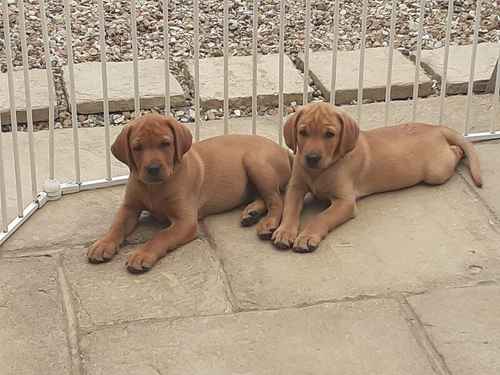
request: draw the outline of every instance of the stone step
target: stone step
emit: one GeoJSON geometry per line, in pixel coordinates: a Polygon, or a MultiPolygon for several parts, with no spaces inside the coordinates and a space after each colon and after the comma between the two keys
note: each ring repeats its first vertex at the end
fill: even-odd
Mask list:
{"type": "MultiPolygon", "coordinates": [[[[33,121],[47,121],[49,116],[49,91],[47,77],[47,73],[45,69],[33,69],[29,71],[30,81],[31,101],[33,112],[33,121]]],[[[22,70],[17,70],[13,72],[14,79],[15,97],[17,120],[20,123],[27,123],[24,77],[22,70]]],[[[8,84],[8,73],[0,73],[0,102],[1,124],[11,124],[10,107],[10,102],[8,84]]]]}
{"type": "MultiPolygon", "coordinates": [[[[222,108],[224,97],[224,61],[223,57],[200,59],[200,98],[204,108],[222,108]]],[[[252,88],[253,56],[234,56],[229,58],[229,98],[230,106],[237,107],[244,106],[251,107],[252,97],[252,88]]],[[[269,55],[258,55],[257,60],[257,92],[259,105],[266,106],[277,106],[279,89],[279,55],[274,53],[269,55]]],[[[293,101],[301,104],[303,95],[303,76],[296,68],[288,56],[284,56],[284,100],[286,105],[293,101]]],[[[188,78],[194,83],[194,61],[190,59],[187,63],[188,78]]],[[[313,90],[309,86],[308,91],[310,97],[313,90]]]]}
{"type": "MultiPolygon", "coordinates": [[[[464,46],[450,46],[447,79],[447,94],[467,94],[472,53],[472,45],[466,45],[464,46]]],[[[499,56],[500,43],[478,43],[473,92],[485,92],[488,84],[491,80],[494,69],[499,56]]],[[[437,49],[422,51],[422,55],[421,62],[435,78],[440,81],[442,79],[445,47],[437,49]]]]}
{"type": "MultiPolygon", "coordinates": [[[[388,49],[384,47],[366,49],[364,79],[363,98],[372,101],[383,101],[385,97],[385,91],[388,66],[388,49]]],[[[336,93],[336,104],[348,104],[357,100],[360,51],[337,51],[336,93]]],[[[413,86],[415,75],[415,64],[398,51],[394,49],[391,92],[391,99],[405,99],[413,96],[413,86]]],[[[331,70],[332,62],[332,51],[319,51],[310,54],[310,61],[309,70],[312,78],[327,100],[330,100],[332,74],[331,70]]],[[[420,68],[419,79],[419,96],[423,97],[428,96],[432,93],[432,80],[420,68]]],[[[304,62],[304,56],[300,54],[299,58],[303,68],[304,62]]]]}
{"type": "MultiPolygon", "coordinates": [[[[74,64],[75,74],[75,94],[78,113],[103,113],[103,99],[101,73],[101,62],[96,62],[74,64]]],[[[111,112],[128,111],[134,110],[134,89],[133,62],[111,62],[107,64],[109,105],[111,112]]],[[[142,109],[149,109],[154,107],[163,108],[165,101],[164,60],[145,59],[139,61],[139,94],[142,109]]],[[[183,91],[179,83],[171,73],[170,76],[170,91],[171,105],[175,107],[184,105],[185,100],[183,91]]],[[[64,74],[64,84],[70,107],[71,101],[69,75],[69,70],[67,66],[63,67],[64,74]]]]}

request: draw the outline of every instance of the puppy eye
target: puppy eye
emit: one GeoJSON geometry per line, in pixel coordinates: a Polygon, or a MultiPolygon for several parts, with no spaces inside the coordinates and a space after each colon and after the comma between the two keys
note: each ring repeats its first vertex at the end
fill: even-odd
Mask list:
{"type": "Polygon", "coordinates": [[[142,151],[143,148],[141,144],[137,144],[133,146],[133,150],[136,151],[142,151]]]}
{"type": "Polygon", "coordinates": [[[327,131],[324,136],[326,137],[324,138],[333,138],[335,135],[336,134],[330,131],[327,131]]]}
{"type": "Polygon", "coordinates": [[[301,129],[299,132],[300,135],[304,137],[307,137],[308,135],[308,133],[305,129],[301,129]]]}
{"type": "Polygon", "coordinates": [[[165,148],[169,146],[170,146],[170,142],[166,141],[162,141],[160,144],[160,148],[165,148]]]}

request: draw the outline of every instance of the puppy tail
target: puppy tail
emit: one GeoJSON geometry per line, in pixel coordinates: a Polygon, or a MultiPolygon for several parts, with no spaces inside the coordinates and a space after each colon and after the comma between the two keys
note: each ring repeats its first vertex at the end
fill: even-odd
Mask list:
{"type": "Polygon", "coordinates": [[[466,156],[469,161],[469,168],[472,179],[477,187],[482,187],[482,180],[480,170],[480,165],[479,158],[475,149],[472,143],[468,142],[463,136],[454,130],[446,127],[441,127],[441,131],[444,136],[449,144],[459,146],[464,152],[466,156]]]}

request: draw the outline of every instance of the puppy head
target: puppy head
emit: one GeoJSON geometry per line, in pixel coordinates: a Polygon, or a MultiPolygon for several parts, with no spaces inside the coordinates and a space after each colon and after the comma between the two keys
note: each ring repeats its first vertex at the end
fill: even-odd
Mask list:
{"type": "Polygon", "coordinates": [[[359,135],[359,128],[355,121],[348,115],[337,110],[333,105],[325,103],[311,103],[299,108],[300,109],[287,119],[284,128],[284,134],[285,140],[289,148],[293,150],[298,156],[298,160],[306,169],[319,170],[327,168],[341,157],[352,150],[355,146],[359,135]]]}
{"type": "Polygon", "coordinates": [[[168,117],[156,114],[148,114],[133,121],[126,126],[117,137],[111,148],[113,155],[119,160],[128,165],[131,173],[136,175],[143,182],[149,184],[162,183],[173,174],[175,165],[181,161],[184,154],[190,149],[192,142],[192,136],[188,128],[180,124],[172,117],[168,117]]]}

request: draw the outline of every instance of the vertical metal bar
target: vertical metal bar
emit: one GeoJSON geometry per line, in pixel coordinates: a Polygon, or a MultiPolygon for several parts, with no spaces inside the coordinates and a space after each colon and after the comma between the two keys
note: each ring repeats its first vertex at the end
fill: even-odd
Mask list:
{"type": "Polygon", "coordinates": [[[54,113],[54,105],[55,101],[54,88],[54,84],[51,60],[50,59],[50,49],[48,31],[46,13],[45,4],[45,0],[40,0],[41,20],[42,31],[47,78],[48,85],[49,111],[49,179],[54,180],[55,176],[54,139],[54,122],[55,118],[54,113]]]}
{"type": "Polygon", "coordinates": [[[357,116],[358,124],[361,125],[362,113],[364,76],[364,75],[366,44],[367,16],[368,0],[363,0],[362,11],[362,30],[361,34],[360,57],[359,69],[358,84],[358,95],[357,99],[358,103],[357,112],[357,116]]]}
{"type": "Polygon", "coordinates": [[[500,51],[500,47],[499,50],[499,54],[497,62],[497,66],[496,77],[494,93],[493,98],[494,104],[493,102],[492,117],[490,129],[490,132],[494,133],[496,126],[496,121],[499,117],[498,110],[499,112],[499,105],[500,97],[499,99],[500,91],[500,65],[500,51]]]}
{"type": "Polygon", "coordinates": [[[14,159],[16,195],[17,201],[17,209],[18,217],[23,217],[23,203],[21,179],[17,132],[17,120],[13,71],[13,63],[10,36],[10,34],[8,0],[3,0],[3,17],[5,41],[6,56],[8,73],[9,99],[10,105],[11,127],[14,159]]]}
{"type": "Polygon", "coordinates": [[[193,9],[194,31],[194,75],[195,107],[195,139],[197,142],[200,138],[200,96],[199,89],[200,91],[199,78],[199,60],[200,56],[199,51],[199,0],[193,0],[193,9]]]}
{"type": "Polygon", "coordinates": [[[165,107],[164,111],[166,115],[170,115],[171,111],[170,90],[170,48],[169,44],[170,40],[169,26],[168,22],[169,18],[169,0],[163,0],[163,28],[164,50],[164,59],[165,99],[165,107]]]}
{"type": "Polygon", "coordinates": [[[419,20],[417,42],[417,46],[415,66],[415,74],[413,90],[413,100],[412,117],[412,121],[416,121],[417,103],[418,99],[419,83],[420,63],[421,59],[421,55],[423,32],[423,28],[425,9],[425,0],[420,0],[419,15],[419,20]]]}
{"type": "Polygon", "coordinates": [[[335,0],[334,11],[334,26],[332,48],[332,53],[331,76],[330,101],[331,104],[335,105],[336,91],[336,86],[337,64],[337,52],[338,44],[339,22],[339,0],[335,0]]]}
{"type": "Polygon", "coordinates": [[[73,138],[74,154],[75,180],[78,185],[81,181],[80,174],[79,145],[77,114],[77,109],[75,93],[74,68],[73,61],[72,39],[71,18],[71,7],[70,0],[64,0],[64,10],[66,33],[66,46],[70,83],[71,110],[72,120],[73,138]]]}
{"type": "Polygon", "coordinates": [[[31,98],[30,79],[28,61],[28,50],[26,38],[25,17],[24,4],[24,0],[19,0],[19,21],[21,36],[21,44],[23,65],[23,69],[25,92],[25,97],[27,120],[29,144],[30,169],[32,192],[32,197],[34,201],[37,197],[38,192],[37,185],[36,160],[34,146],[33,123],[31,98]]]}
{"type": "Polygon", "coordinates": [[[133,63],[134,91],[134,111],[135,117],[140,116],[140,105],[139,82],[139,77],[138,56],[137,33],[137,20],[136,22],[137,15],[136,4],[136,0],[131,0],[131,33],[132,41],[133,63]]]}
{"type": "Polygon", "coordinates": [[[389,122],[390,112],[391,97],[392,81],[392,77],[394,49],[394,39],[396,19],[397,5],[397,0],[392,0],[392,5],[390,23],[390,38],[388,48],[388,65],[386,85],[385,100],[384,125],[387,126],[389,122]]]}
{"type": "Polygon", "coordinates": [[[481,16],[481,0],[477,0],[475,18],[473,40],[473,44],[471,60],[468,88],[466,108],[466,116],[464,134],[468,135],[469,131],[470,119],[471,106],[472,102],[473,90],[474,78],[476,62],[478,39],[478,35],[480,26],[481,16]]]}
{"type": "Polygon", "coordinates": [[[223,50],[224,58],[224,103],[223,107],[224,113],[224,134],[228,134],[229,130],[229,27],[228,23],[229,19],[229,0],[224,0],[223,8],[223,36],[224,52],[223,50]]]}
{"type": "Polygon", "coordinates": [[[280,0],[279,27],[279,117],[279,130],[278,141],[281,146],[283,144],[284,108],[284,45],[285,23],[285,0],[280,0]]]}
{"type": "Polygon", "coordinates": [[[4,172],[3,149],[3,133],[1,130],[1,115],[0,118],[0,199],[1,211],[2,223],[1,227],[3,232],[7,232],[8,230],[7,204],[6,201],[6,193],[5,176],[4,172]]]}
{"type": "Polygon", "coordinates": [[[257,108],[257,44],[258,22],[258,0],[253,0],[253,21],[252,44],[252,57],[253,63],[252,68],[252,134],[256,134],[257,108]]]}
{"type": "Polygon", "coordinates": [[[445,48],[444,55],[443,68],[441,82],[440,107],[439,124],[443,124],[444,116],[444,107],[446,94],[447,82],[448,63],[449,57],[449,48],[451,36],[451,28],[453,16],[453,8],[454,2],[453,0],[449,0],[448,7],[447,23],[446,27],[445,48]]]}
{"type": "Polygon", "coordinates": [[[310,44],[311,22],[311,0],[305,0],[305,28],[304,59],[304,70],[303,93],[303,104],[307,104],[308,100],[309,78],[309,56],[310,44]]]}
{"type": "Polygon", "coordinates": [[[99,16],[99,34],[100,46],[101,68],[101,73],[103,96],[103,104],[105,131],[105,150],[106,172],[106,176],[107,180],[111,180],[111,168],[110,145],[110,121],[109,108],[108,89],[107,66],[105,31],[105,17],[103,0],[98,0],[99,16]]]}

